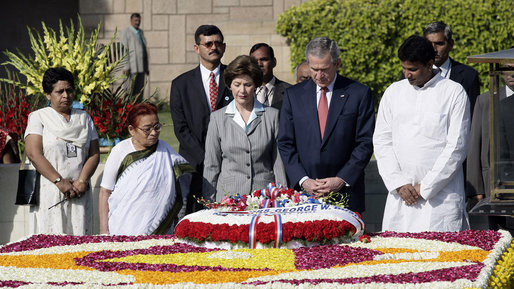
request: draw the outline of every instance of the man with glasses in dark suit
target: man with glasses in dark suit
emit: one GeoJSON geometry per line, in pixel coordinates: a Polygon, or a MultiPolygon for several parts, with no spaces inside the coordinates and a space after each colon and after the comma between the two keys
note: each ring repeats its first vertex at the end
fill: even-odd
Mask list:
{"type": "Polygon", "coordinates": [[[175,134],[179,142],[179,152],[196,170],[191,183],[190,194],[185,201],[185,209],[180,214],[193,212],[202,208],[193,197],[202,197],[202,179],[205,148],[205,140],[211,112],[228,104],[233,98],[230,92],[224,83],[223,72],[226,66],[220,63],[225,51],[226,44],[224,42],[223,35],[219,28],[213,25],[200,25],[195,32],[195,40],[194,51],[200,58],[200,64],[195,68],[180,75],[172,81],[170,99],[170,105],[175,134]]]}

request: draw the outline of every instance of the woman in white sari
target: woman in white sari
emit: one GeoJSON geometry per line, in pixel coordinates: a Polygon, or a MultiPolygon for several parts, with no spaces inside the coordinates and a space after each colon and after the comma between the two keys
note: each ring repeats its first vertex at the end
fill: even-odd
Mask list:
{"type": "Polygon", "coordinates": [[[164,234],[172,232],[174,223],[181,208],[183,196],[187,195],[189,189],[190,173],[194,170],[183,157],[178,154],[166,142],[159,140],[159,134],[162,126],[159,122],[155,105],[146,103],[135,105],[128,115],[128,130],[132,137],[121,142],[113,148],[106,162],[101,187],[99,200],[100,234],[127,235],[154,234],[164,234]]]}
{"type": "Polygon", "coordinates": [[[85,111],[72,108],[74,85],[74,79],[72,73],[65,69],[57,67],[49,69],[44,73],[42,85],[47,98],[51,102],[51,107],[43,108],[33,112],[29,115],[27,127],[25,132],[26,154],[34,166],[41,175],[39,205],[30,207],[30,233],[35,234],[59,234],[88,235],[92,233],[92,194],[89,183],[89,179],[93,174],[99,162],[99,152],[98,137],[91,118],[85,111]]]}

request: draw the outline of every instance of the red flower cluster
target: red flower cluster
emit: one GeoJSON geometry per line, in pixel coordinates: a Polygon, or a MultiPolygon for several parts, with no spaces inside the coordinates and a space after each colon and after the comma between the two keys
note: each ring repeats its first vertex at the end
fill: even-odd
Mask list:
{"type": "Polygon", "coordinates": [[[127,103],[120,99],[114,102],[108,99],[104,99],[102,100],[94,101],[87,105],[85,108],[92,118],[94,123],[98,130],[99,137],[110,137],[108,138],[122,137],[127,135],[127,125],[126,121],[128,113],[133,107],[132,103],[127,103]]]}
{"type": "Polygon", "coordinates": [[[33,108],[31,104],[27,101],[25,96],[22,92],[19,96],[15,95],[4,96],[0,102],[0,126],[5,127],[8,131],[16,133],[18,137],[23,137],[24,132],[27,125],[28,116],[33,108]]]}
{"type": "Polygon", "coordinates": [[[368,243],[371,242],[370,236],[366,234],[364,234],[360,236],[359,239],[360,241],[364,243],[368,243]]]}
{"type": "MultiPolygon", "coordinates": [[[[294,239],[317,242],[321,242],[328,241],[337,237],[344,237],[348,232],[356,233],[355,227],[346,221],[342,221],[322,220],[323,221],[311,221],[294,223],[288,222],[282,224],[282,242],[286,243],[294,239]]],[[[228,241],[235,244],[239,241],[249,244],[249,234],[250,224],[241,225],[213,224],[198,222],[191,222],[187,219],[180,222],[175,231],[176,235],[181,238],[185,238],[194,239],[200,241],[228,241]]],[[[272,223],[258,223],[256,226],[256,235],[257,241],[263,244],[267,244],[273,242],[276,238],[276,225],[273,221],[272,223]]]]}
{"type": "Polygon", "coordinates": [[[249,225],[243,225],[213,224],[197,222],[191,222],[187,219],[180,222],[178,226],[175,229],[175,234],[180,237],[194,239],[200,241],[229,241],[233,243],[240,241],[247,243],[249,242],[249,225]]]}

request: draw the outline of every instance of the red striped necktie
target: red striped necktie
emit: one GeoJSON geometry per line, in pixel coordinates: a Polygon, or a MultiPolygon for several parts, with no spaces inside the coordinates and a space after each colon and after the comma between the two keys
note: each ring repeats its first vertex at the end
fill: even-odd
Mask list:
{"type": "Polygon", "coordinates": [[[318,106],[318,116],[321,135],[321,139],[323,140],[324,133],[328,114],[328,103],[326,95],[327,87],[323,87],[322,89],[321,87],[321,95],[318,106]]]}
{"type": "Polygon", "coordinates": [[[210,73],[209,90],[209,97],[210,101],[211,111],[215,111],[216,107],[216,103],[218,92],[218,87],[215,80],[215,76],[213,72],[210,73]]]}

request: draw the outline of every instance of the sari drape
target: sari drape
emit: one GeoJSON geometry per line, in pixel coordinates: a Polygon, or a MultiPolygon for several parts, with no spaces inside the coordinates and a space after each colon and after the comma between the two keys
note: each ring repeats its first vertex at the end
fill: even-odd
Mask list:
{"type": "Polygon", "coordinates": [[[164,141],[159,141],[156,145],[144,150],[130,153],[123,160],[118,173],[116,184],[109,199],[109,233],[116,235],[163,234],[171,232],[173,221],[176,217],[182,205],[182,194],[189,192],[190,173],[194,171],[184,158],[177,153],[164,141]]]}

